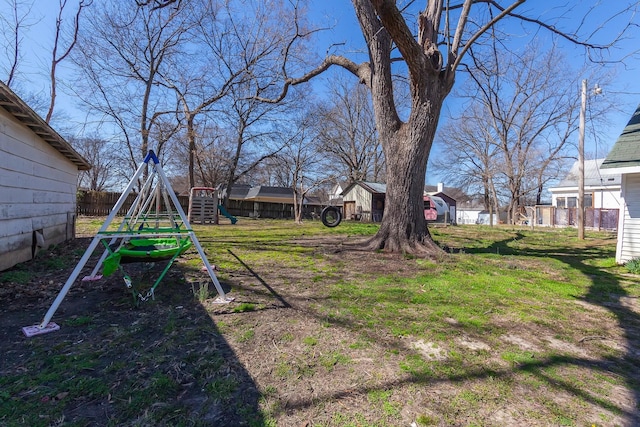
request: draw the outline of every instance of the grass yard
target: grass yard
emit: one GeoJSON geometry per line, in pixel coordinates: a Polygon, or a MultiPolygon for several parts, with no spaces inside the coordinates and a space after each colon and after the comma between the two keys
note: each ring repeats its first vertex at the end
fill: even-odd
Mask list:
{"type": "MultiPolygon", "coordinates": [[[[26,339],[19,328],[38,323],[90,242],[87,237],[43,251],[34,261],[0,273],[0,426],[574,426],[640,426],[640,277],[615,264],[615,234],[588,232],[585,241],[577,240],[577,230],[471,226],[436,228],[430,231],[446,252],[434,259],[360,251],[357,243],[378,229],[374,224],[346,222],[331,230],[315,220],[298,227],[290,221],[240,219],[236,225],[196,226],[197,235],[233,303],[214,304],[216,293],[194,250],[181,257],[157,289],[155,299],[136,307],[118,274],[96,282],[76,282],[54,317],[61,331],[26,339]]],[[[132,263],[132,274],[142,288],[152,282],[159,266],[132,263]]],[[[94,219],[79,218],[78,233],[90,237],[102,224],[94,219]]],[[[94,256],[80,276],[88,275],[98,257],[94,256]]]]}

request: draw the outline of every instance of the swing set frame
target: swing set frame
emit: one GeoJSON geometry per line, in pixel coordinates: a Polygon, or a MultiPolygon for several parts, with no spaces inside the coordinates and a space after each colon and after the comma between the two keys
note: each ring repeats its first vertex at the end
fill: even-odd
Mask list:
{"type": "Polygon", "coordinates": [[[98,273],[102,267],[105,274],[105,260],[110,270],[118,269],[123,275],[126,287],[132,290],[135,302],[144,301],[154,297],[155,290],[177,257],[188,249],[193,244],[199,254],[204,266],[214,285],[218,294],[215,303],[228,303],[234,300],[226,295],[193,230],[165,174],[155,153],[150,150],[130,181],[99,230],[49,308],[40,324],[22,327],[25,336],[30,337],[60,330],[59,325],[50,321],[66,295],[101,242],[105,249],[89,276],[85,276],[82,281],[100,280],[103,276],[98,273]],[[123,255],[128,257],[128,261],[154,262],[160,259],[168,261],[160,275],[146,294],[136,291],[131,278],[120,265],[120,259],[123,255]],[[129,196],[139,182],[147,166],[149,172],[145,181],[131,206],[116,231],[109,231],[111,224],[129,196]],[[163,242],[164,248],[141,249],[140,238],[151,244],[163,242]],[[174,239],[176,243],[172,246],[174,239]]]}

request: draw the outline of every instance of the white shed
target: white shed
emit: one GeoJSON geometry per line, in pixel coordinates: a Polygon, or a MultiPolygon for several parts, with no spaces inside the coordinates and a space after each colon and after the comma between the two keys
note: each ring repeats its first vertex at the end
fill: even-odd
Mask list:
{"type": "Polygon", "coordinates": [[[635,258],[640,258],[640,106],[639,106],[622,132],[611,151],[602,164],[601,168],[602,174],[621,174],[622,178],[621,187],[619,220],[616,256],[616,261],[621,264],[635,258]]]}
{"type": "Polygon", "coordinates": [[[79,171],[91,169],[89,163],[73,149],[70,145],[7,86],[0,81],[0,271],[33,258],[38,248],[59,243],[74,237],[75,229],[76,195],[79,171]]]}

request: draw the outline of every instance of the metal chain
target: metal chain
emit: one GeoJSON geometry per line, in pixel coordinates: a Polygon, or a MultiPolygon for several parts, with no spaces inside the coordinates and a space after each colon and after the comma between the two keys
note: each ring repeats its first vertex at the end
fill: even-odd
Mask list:
{"type": "Polygon", "coordinates": [[[137,297],[141,300],[139,301],[145,302],[149,300],[150,299],[155,300],[154,290],[153,288],[149,290],[145,296],[144,296],[140,293],[138,293],[137,297]]]}

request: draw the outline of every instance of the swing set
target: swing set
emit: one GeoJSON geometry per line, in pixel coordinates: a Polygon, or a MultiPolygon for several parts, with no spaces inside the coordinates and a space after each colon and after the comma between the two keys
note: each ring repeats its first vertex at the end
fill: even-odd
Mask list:
{"type": "Polygon", "coordinates": [[[192,246],[196,248],[218,294],[215,303],[227,303],[234,300],[225,294],[170,184],[154,151],[149,151],[94,238],[48,310],[40,324],[21,328],[27,337],[48,333],[60,329],[59,325],[51,321],[54,314],[93,253],[101,243],[104,247],[104,252],[90,274],[81,280],[86,281],[95,281],[111,275],[117,271],[121,272],[126,287],[131,290],[135,304],[154,298],[155,290],[164,277],[175,260],[192,246]],[[167,264],[153,284],[146,292],[138,288],[122,266],[122,264],[148,262],[154,263],[163,261],[167,264]],[[148,165],[148,175],[134,201],[115,232],[109,229],[117,214],[138,183],[148,165]],[[101,267],[103,274],[98,274],[101,267]]]}

